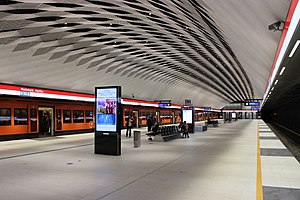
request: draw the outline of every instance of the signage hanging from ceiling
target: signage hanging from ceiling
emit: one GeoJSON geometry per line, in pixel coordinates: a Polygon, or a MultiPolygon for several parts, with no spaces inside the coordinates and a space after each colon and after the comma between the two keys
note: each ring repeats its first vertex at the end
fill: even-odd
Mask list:
{"type": "Polygon", "coordinates": [[[185,104],[183,105],[190,106],[192,104],[192,100],[190,99],[185,99],[185,104]]]}
{"type": "Polygon", "coordinates": [[[260,102],[245,102],[245,104],[243,105],[248,106],[260,106],[260,102]]]}

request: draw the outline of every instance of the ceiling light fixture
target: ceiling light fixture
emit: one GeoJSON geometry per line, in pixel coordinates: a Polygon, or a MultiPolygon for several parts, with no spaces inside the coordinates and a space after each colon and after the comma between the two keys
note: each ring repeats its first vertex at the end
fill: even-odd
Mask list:
{"type": "Polygon", "coordinates": [[[292,57],[297,49],[298,45],[299,47],[300,41],[300,40],[297,40],[297,41],[294,46],[289,56],[290,57],[292,57]]]}
{"type": "Polygon", "coordinates": [[[283,67],[280,72],[279,75],[281,76],[283,73],[286,67],[283,67]]]}

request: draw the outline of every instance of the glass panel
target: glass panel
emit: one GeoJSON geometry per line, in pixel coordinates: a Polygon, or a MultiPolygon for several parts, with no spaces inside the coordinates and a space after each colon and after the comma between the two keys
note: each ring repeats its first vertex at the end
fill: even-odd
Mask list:
{"type": "Polygon", "coordinates": [[[85,111],[86,115],[85,114],[86,118],[86,122],[90,122],[93,121],[93,111],[91,110],[87,110],[85,111]]]}
{"type": "Polygon", "coordinates": [[[0,111],[0,126],[12,125],[11,124],[11,109],[7,108],[1,108],[0,111]]]}
{"type": "Polygon", "coordinates": [[[36,132],[37,130],[37,109],[30,109],[30,132],[36,132]]]}
{"type": "Polygon", "coordinates": [[[62,121],[61,110],[56,110],[56,129],[58,130],[62,130],[62,121]]]}
{"type": "Polygon", "coordinates": [[[71,119],[71,110],[63,110],[63,123],[71,123],[72,122],[71,119]]]}
{"type": "Polygon", "coordinates": [[[28,125],[28,113],[27,109],[21,109],[18,108],[14,109],[14,124],[17,125],[28,125]]]}
{"type": "Polygon", "coordinates": [[[82,110],[74,110],[73,113],[73,123],[84,123],[84,111],[82,110]]]}

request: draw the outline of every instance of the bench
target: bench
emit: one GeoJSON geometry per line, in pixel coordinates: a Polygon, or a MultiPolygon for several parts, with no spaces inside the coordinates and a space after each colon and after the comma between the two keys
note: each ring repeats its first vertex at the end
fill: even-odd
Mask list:
{"type": "Polygon", "coordinates": [[[207,121],[207,126],[210,125],[212,125],[214,127],[218,127],[219,125],[219,124],[217,120],[210,120],[212,121],[207,121]]]}
{"type": "Polygon", "coordinates": [[[180,133],[179,127],[176,125],[172,125],[174,126],[162,126],[158,127],[157,131],[153,131],[146,134],[148,136],[149,136],[148,140],[152,140],[152,136],[153,136],[155,141],[168,141],[172,139],[179,138],[181,136],[180,133]]]}

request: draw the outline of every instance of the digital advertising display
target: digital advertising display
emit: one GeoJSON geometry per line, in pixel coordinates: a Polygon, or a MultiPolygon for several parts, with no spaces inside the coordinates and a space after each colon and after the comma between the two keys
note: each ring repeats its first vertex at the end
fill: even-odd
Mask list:
{"type": "Polygon", "coordinates": [[[186,121],[186,123],[191,124],[193,123],[193,110],[182,110],[182,120],[183,122],[186,121]]]}
{"type": "Polygon", "coordinates": [[[236,118],[236,113],[231,113],[232,118],[236,118]]]}
{"type": "Polygon", "coordinates": [[[107,132],[116,132],[117,130],[117,124],[118,118],[117,113],[118,107],[117,109],[118,103],[118,99],[117,88],[100,88],[96,89],[96,127],[95,125],[96,131],[107,132]]]}

